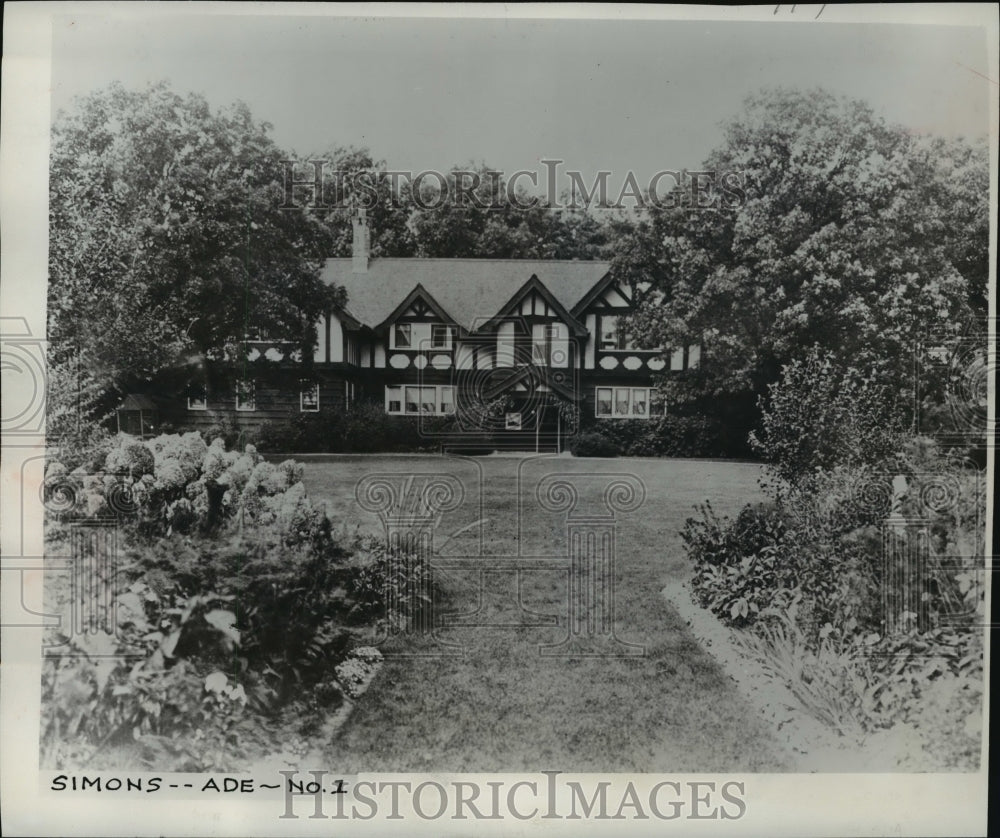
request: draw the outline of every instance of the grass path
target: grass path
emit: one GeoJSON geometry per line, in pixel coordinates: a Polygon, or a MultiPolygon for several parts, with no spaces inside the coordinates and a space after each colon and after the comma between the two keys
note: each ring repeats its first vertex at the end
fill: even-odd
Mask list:
{"type": "Polygon", "coordinates": [[[780,771],[789,768],[788,758],[760,718],[694,638],[660,592],[668,580],[688,575],[678,531],[697,503],[709,498],[719,513],[731,513],[757,495],[758,468],[745,464],[680,461],[537,459],[344,457],[305,465],[305,483],[312,497],[325,501],[336,519],[348,519],[363,531],[379,531],[378,518],[360,509],[354,497],[355,483],[367,473],[452,473],[462,481],[466,496],[460,508],[445,516],[436,538],[451,566],[438,576],[444,599],[440,612],[477,613],[472,625],[445,629],[440,637],[460,646],[460,654],[434,657],[412,656],[427,648],[417,640],[386,648],[411,655],[390,658],[324,756],[341,772],[392,771],[494,772],[549,769],[582,772],[780,771]],[[523,573],[518,607],[516,574],[498,569],[497,556],[565,556],[565,517],[539,509],[533,490],[542,475],[566,472],[579,494],[581,512],[597,512],[609,473],[629,472],[645,485],[646,503],[635,512],[619,515],[616,576],[616,634],[622,640],[645,647],[645,655],[627,657],[542,657],[538,646],[556,643],[566,635],[567,571],[557,566],[523,573]]]}

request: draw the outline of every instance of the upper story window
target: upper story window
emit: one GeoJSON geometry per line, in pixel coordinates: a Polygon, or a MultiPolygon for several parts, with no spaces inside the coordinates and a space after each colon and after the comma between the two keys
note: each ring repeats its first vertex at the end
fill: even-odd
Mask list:
{"type": "Polygon", "coordinates": [[[622,350],[627,348],[624,333],[620,326],[620,318],[617,316],[612,316],[602,315],[600,319],[601,323],[600,332],[600,348],[606,350],[622,350]]]}
{"type": "Polygon", "coordinates": [[[449,349],[451,346],[451,330],[449,326],[442,324],[433,324],[431,328],[431,348],[436,349],[449,349]]]}
{"type": "Polygon", "coordinates": [[[689,369],[694,369],[700,367],[701,353],[701,346],[698,344],[691,344],[686,349],[682,347],[672,350],[670,354],[670,362],[669,367],[671,371],[679,371],[689,369]]]}
{"type": "Polygon", "coordinates": [[[532,359],[534,364],[542,366],[563,367],[569,366],[569,347],[568,330],[565,324],[560,323],[534,324],[532,335],[532,359]]]}
{"type": "Polygon", "coordinates": [[[455,337],[454,328],[448,324],[423,322],[401,322],[393,324],[390,333],[390,349],[423,351],[432,350],[451,350],[455,337]]]}
{"type": "Polygon", "coordinates": [[[412,348],[412,325],[408,323],[396,323],[393,328],[393,348],[412,348]]]}

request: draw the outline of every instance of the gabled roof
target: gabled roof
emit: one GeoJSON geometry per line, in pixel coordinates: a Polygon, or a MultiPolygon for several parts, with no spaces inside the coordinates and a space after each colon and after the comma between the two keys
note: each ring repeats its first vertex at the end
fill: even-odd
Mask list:
{"type": "Polygon", "coordinates": [[[447,323],[455,323],[454,319],[419,282],[416,287],[391,311],[384,320],[376,324],[372,324],[373,328],[378,329],[386,328],[400,316],[418,299],[422,299],[441,320],[447,323]]]}
{"type": "Polygon", "coordinates": [[[365,274],[352,273],[352,258],[327,259],[321,277],[325,283],[344,286],[347,293],[346,312],[365,325],[372,327],[382,324],[419,285],[463,328],[470,329],[494,317],[531,277],[535,275],[565,310],[570,311],[609,271],[609,262],[566,260],[537,260],[402,258],[372,259],[365,274]]]}
{"type": "MultiPolygon", "coordinates": [[[[573,315],[578,316],[611,286],[620,285],[610,272],[609,272],[599,281],[576,303],[571,312],[573,315]]],[[[625,298],[631,300],[631,295],[627,292],[625,292],[625,298]]]]}
{"type": "Polygon", "coordinates": [[[563,321],[578,335],[586,335],[587,331],[585,326],[570,313],[536,276],[532,276],[501,308],[496,316],[478,328],[488,329],[495,325],[498,321],[519,311],[521,302],[527,294],[536,290],[549,304],[563,321]]]}

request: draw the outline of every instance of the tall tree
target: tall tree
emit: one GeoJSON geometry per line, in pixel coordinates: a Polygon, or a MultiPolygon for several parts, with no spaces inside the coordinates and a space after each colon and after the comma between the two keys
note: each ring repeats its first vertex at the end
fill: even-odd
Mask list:
{"type": "Polygon", "coordinates": [[[703,169],[717,174],[716,185],[700,198],[705,203],[719,200],[719,209],[695,209],[690,204],[654,211],[644,254],[632,258],[656,284],[633,325],[647,342],[667,345],[704,344],[702,371],[665,385],[667,398],[677,406],[739,406],[745,430],[755,423],[752,407],[787,364],[813,345],[830,351],[842,364],[870,368],[904,395],[899,404],[913,404],[904,396],[913,388],[914,347],[919,338],[959,333],[985,311],[987,281],[988,161],[985,145],[920,137],[877,116],[868,105],[823,92],[780,89],[749,98],[743,112],[727,126],[724,143],[706,159],[703,169]],[[746,200],[726,209],[719,175],[738,172],[746,200]]]}
{"type": "Polygon", "coordinates": [[[311,213],[283,208],[283,154],[270,138],[268,124],[256,122],[244,104],[213,113],[202,96],[179,96],[162,83],[143,91],[129,91],[117,84],[79,100],[72,112],[59,114],[54,125],[50,169],[49,337],[55,364],[78,352],[87,357],[90,370],[109,392],[137,385],[191,356],[236,357],[246,336],[262,332],[311,345],[313,324],[335,294],[318,279],[320,265],[330,248],[329,229],[311,213]]]}

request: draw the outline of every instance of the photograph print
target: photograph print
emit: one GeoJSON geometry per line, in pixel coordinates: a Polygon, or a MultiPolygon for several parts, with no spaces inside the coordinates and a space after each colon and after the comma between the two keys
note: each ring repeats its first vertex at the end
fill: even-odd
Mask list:
{"type": "MultiPolygon", "coordinates": [[[[544,811],[541,788],[556,775],[986,774],[986,682],[995,355],[990,213],[996,185],[994,30],[936,7],[938,24],[851,20],[844,7],[780,6],[751,21],[720,9],[703,19],[611,19],[563,8],[558,19],[539,17],[351,16],[332,13],[202,14],[197,5],[168,14],[70,9],[52,15],[45,320],[44,444],[20,473],[44,515],[44,597],[38,768],[66,788],[84,778],[209,775],[349,778],[364,774],[530,774],[539,792],[497,793],[502,808],[544,811]]],[[[740,819],[749,804],[742,782],[695,789],[682,782],[651,792],[562,787],[570,814],[659,817],[740,819]]],[[[357,814],[375,806],[348,787],[338,804],[357,814]]],[[[454,814],[456,789],[442,786],[442,820],[454,814]]],[[[405,803],[435,812],[434,791],[405,803]]],[[[304,825],[313,801],[293,802],[304,825]]]]}

